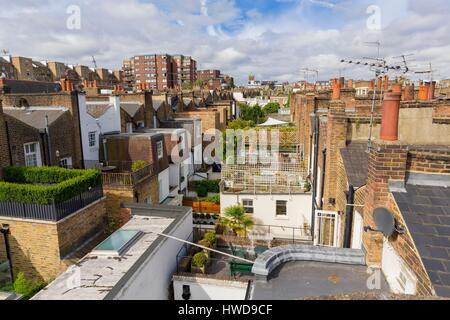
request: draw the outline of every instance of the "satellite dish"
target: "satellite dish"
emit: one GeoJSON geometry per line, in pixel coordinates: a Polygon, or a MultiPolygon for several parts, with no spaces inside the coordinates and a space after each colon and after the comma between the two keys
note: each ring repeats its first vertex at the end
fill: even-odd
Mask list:
{"type": "Polygon", "coordinates": [[[388,238],[391,237],[396,229],[396,222],[393,215],[392,214],[388,209],[384,208],[378,208],[374,210],[374,220],[378,230],[384,234],[384,236],[388,238]]]}

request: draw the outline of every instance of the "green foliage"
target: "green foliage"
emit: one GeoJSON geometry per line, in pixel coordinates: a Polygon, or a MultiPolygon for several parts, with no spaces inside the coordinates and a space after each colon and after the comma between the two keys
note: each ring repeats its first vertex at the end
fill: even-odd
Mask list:
{"type": "Polygon", "coordinates": [[[224,215],[221,219],[220,224],[230,229],[237,235],[243,236],[246,234],[246,230],[251,229],[254,225],[254,221],[251,215],[246,214],[244,207],[240,205],[237,205],[226,208],[224,215]]]}
{"type": "Polygon", "coordinates": [[[9,167],[3,169],[4,182],[0,182],[0,201],[5,202],[17,202],[21,203],[46,205],[54,202],[59,203],[69,199],[101,184],[102,182],[101,173],[97,170],[72,170],[55,167],[9,167]]]}
{"type": "Polygon", "coordinates": [[[189,81],[185,82],[182,85],[182,90],[192,90],[193,88],[193,86],[191,82],[189,81]]]}
{"type": "Polygon", "coordinates": [[[220,192],[220,188],[219,183],[220,185],[220,180],[204,180],[200,181],[197,181],[193,182],[193,186],[197,193],[198,197],[207,197],[208,193],[218,193],[220,192]]]}
{"type": "Polygon", "coordinates": [[[199,241],[198,244],[198,245],[209,248],[211,247],[211,243],[205,239],[203,239],[199,241]]]}
{"type": "Polygon", "coordinates": [[[227,127],[228,129],[237,130],[242,129],[246,129],[250,128],[255,124],[251,121],[248,121],[241,118],[239,118],[230,122],[227,127]]]}
{"type": "Polygon", "coordinates": [[[251,121],[251,123],[255,125],[258,124],[262,123],[265,119],[265,115],[261,107],[258,105],[252,107],[245,104],[240,104],[240,106],[241,118],[246,121],[251,121]]]}
{"type": "Polygon", "coordinates": [[[132,172],[136,172],[142,169],[143,169],[149,165],[146,161],[141,160],[137,160],[132,163],[132,172]]]}
{"type": "Polygon", "coordinates": [[[198,268],[202,268],[205,267],[208,260],[208,259],[207,255],[203,252],[199,252],[193,256],[192,263],[193,266],[198,268]]]}
{"type": "Polygon", "coordinates": [[[306,182],[305,182],[304,186],[305,192],[310,192],[311,190],[311,185],[308,181],[306,182]]]}
{"type": "Polygon", "coordinates": [[[29,280],[27,280],[23,272],[20,272],[17,276],[17,277],[13,285],[14,291],[18,294],[22,295],[24,299],[28,300],[41,290],[46,286],[46,284],[42,282],[37,282],[29,280]]]}
{"type": "Polygon", "coordinates": [[[263,109],[264,114],[267,115],[271,114],[278,113],[280,106],[278,102],[271,102],[267,104],[263,109]]]}
{"type": "Polygon", "coordinates": [[[217,239],[215,232],[206,232],[204,236],[204,240],[205,240],[212,246],[216,243],[217,239]]]}

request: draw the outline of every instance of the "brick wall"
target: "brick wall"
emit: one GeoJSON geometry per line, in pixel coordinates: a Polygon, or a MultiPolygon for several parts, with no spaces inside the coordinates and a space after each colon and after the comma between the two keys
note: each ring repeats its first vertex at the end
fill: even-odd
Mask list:
{"type": "MultiPolygon", "coordinates": [[[[12,219],[0,217],[0,224],[9,224],[11,233],[9,236],[13,266],[16,275],[20,272],[24,272],[27,277],[46,281],[50,281],[59,275],[61,271],[61,260],[69,253],[76,249],[97,232],[102,229],[106,212],[105,209],[105,200],[103,199],[83,209],[71,216],[57,223],[31,220],[12,219]]],[[[4,256],[4,252],[0,252],[0,259],[4,256]]],[[[1,251],[4,246],[0,246],[1,251]]]]}
{"type": "Polygon", "coordinates": [[[450,151],[437,151],[433,152],[424,150],[414,150],[409,152],[408,156],[407,165],[407,170],[411,172],[422,173],[445,174],[450,174],[450,151]]]}
{"type": "Polygon", "coordinates": [[[202,122],[202,133],[205,134],[208,130],[213,129],[219,129],[220,131],[220,113],[217,111],[213,110],[209,110],[207,111],[198,111],[182,112],[178,112],[173,116],[176,118],[201,118],[202,122]]]}
{"type": "Polygon", "coordinates": [[[450,124],[450,106],[435,106],[433,112],[433,121],[437,123],[443,123],[450,124]]]}
{"type": "Polygon", "coordinates": [[[78,107],[78,92],[72,92],[70,93],[53,93],[31,94],[7,94],[2,96],[4,106],[14,106],[19,99],[22,98],[26,99],[30,106],[64,107],[69,109],[71,119],[71,123],[70,130],[72,134],[74,152],[73,163],[74,167],[82,167],[82,148],[80,136],[79,114],[78,107]]]}
{"type": "Polygon", "coordinates": [[[143,93],[121,94],[119,96],[121,102],[138,102],[144,105],[143,109],[140,113],[139,118],[134,118],[135,122],[137,121],[141,121],[141,116],[146,128],[154,128],[154,123],[153,119],[154,115],[153,102],[153,96],[152,92],[141,92],[143,93]]]}
{"type": "Polygon", "coordinates": [[[2,105],[2,101],[0,98],[0,168],[2,167],[9,166],[10,164],[10,158],[9,147],[6,129],[2,105]]]}
{"type": "MultiPolygon", "coordinates": [[[[369,159],[369,167],[365,213],[364,216],[364,225],[376,228],[373,218],[373,209],[380,207],[387,207],[389,200],[389,189],[388,184],[390,180],[401,181],[405,181],[407,161],[407,147],[403,146],[398,142],[384,142],[382,141],[374,144],[369,159]]],[[[368,265],[381,266],[383,242],[383,234],[372,232],[365,232],[363,238],[363,243],[367,253],[368,265]]]]}

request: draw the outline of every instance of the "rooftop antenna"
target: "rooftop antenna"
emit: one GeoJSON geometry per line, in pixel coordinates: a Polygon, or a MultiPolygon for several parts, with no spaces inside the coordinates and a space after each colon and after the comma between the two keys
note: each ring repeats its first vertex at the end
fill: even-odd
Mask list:
{"type": "Polygon", "coordinates": [[[4,56],[8,56],[10,53],[11,52],[7,49],[2,49],[2,53],[4,56]]]}
{"type": "Polygon", "coordinates": [[[96,56],[92,56],[92,61],[93,63],[95,68],[97,69],[97,63],[95,57],[96,56]]]}
{"type": "Polygon", "coordinates": [[[304,71],[305,75],[306,81],[309,82],[308,79],[309,81],[309,74],[311,73],[315,74],[316,78],[316,82],[318,81],[319,77],[319,71],[315,69],[304,68],[300,70],[303,71],[304,71]]]}

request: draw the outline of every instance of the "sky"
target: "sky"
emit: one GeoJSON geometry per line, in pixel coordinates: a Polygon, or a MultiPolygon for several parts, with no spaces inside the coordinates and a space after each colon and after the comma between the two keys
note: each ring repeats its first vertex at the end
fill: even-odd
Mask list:
{"type": "MultiPolygon", "coordinates": [[[[233,75],[239,84],[246,83],[249,73],[261,80],[295,81],[307,78],[312,81],[316,72],[305,73],[304,69],[318,70],[319,80],[326,80],[338,76],[367,79],[373,77],[373,72],[367,68],[341,63],[341,59],[359,59],[367,57],[377,57],[377,46],[373,42],[380,42],[380,57],[386,58],[390,64],[399,64],[402,60],[401,55],[407,55],[408,66],[416,71],[432,70],[434,78],[450,78],[450,2],[445,0],[268,0],[27,0],[0,0],[2,26],[0,30],[0,49],[7,49],[13,57],[18,55],[32,57],[37,60],[54,60],[72,64],[83,64],[93,67],[92,56],[96,59],[98,65],[110,69],[120,68],[124,59],[140,54],[166,53],[191,55],[197,60],[199,69],[220,69],[223,73],[233,75]]],[[[409,77],[416,78],[429,76],[410,73],[409,77]]]]}

